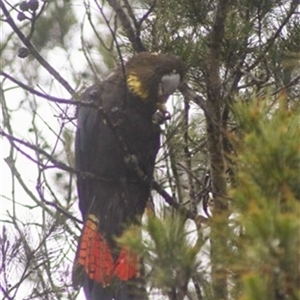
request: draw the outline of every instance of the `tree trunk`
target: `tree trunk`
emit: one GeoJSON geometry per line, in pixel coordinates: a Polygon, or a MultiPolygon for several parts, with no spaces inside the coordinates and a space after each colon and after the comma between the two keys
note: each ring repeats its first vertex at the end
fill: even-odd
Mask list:
{"type": "Polygon", "coordinates": [[[228,204],[226,198],[226,189],[225,166],[222,136],[222,123],[221,116],[223,101],[221,94],[220,64],[221,49],[227,12],[230,1],[226,0],[219,0],[216,10],[214,23],[208,39],[208,47],[206,71],[207,99],[207,110],[206,114],[207,126],[207,141],[210,158],[210,172],[214,201],[213,216],[211,226],[211,269],[214,297],[216,299],[224,300],[227,299],[227,280],[226,269],[224,265],[224,255],[226,258],[226,249],[227,215],[228,204]]]}

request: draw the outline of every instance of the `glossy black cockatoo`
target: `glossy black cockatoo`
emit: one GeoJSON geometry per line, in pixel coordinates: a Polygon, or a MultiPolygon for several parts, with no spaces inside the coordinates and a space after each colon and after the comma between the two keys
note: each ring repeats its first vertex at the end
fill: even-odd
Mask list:
{"type": "Polygon", "coordinates": [[[115,239],[122,234],[126,226],[136,224],[140,221],[150,195],[150,188],[156,156],[160,146],[160,127],[158,123],[163,119],[166,113],[164,105],[168,97],[176,90],[182,79],[183,73],[183,65],[181,60],[176,56],[165,54],[155,54],[143,52],[130,59],[123,67],[118,69],[105,80],[92,86],[85,91],[81,100],[83,104],[78,108],[78,120],[75,145],[76,167],[78,171],[77,182],[79,201],[79,206],[84,222],[75,260],[73,274],[73,283],[75,287],[83,286],[87,300],[135,300],[146,299],[146,293],[142,283],[140,258],[124,247],[119,246],[115,239]],[[145,180],[136,170],[136,165],[150,180],[145,180]]]}

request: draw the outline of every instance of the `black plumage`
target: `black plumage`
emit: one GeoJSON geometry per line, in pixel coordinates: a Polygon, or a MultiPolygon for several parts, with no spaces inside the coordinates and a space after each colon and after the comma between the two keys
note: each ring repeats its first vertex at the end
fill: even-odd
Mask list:
{"type": "Polygon", "coordinates": [[[122,268],[123,256],[122,251],[115,241],[115,237],[120,236],[126,226],[139,222],[150,195],[150,181],[153,175],[156,156],[160,146],[160,125],[153,121],[153,115],[159,110],[164,113],[164,103],[170,94],[174,92],[182,78],[183,66],[180,59],[172,55],[141,53],[131,59],[125,66],[125,74],[121,67],[107,79],[88,88],[82,96],[81,101],[85,104],[79,107],[75,147],[76,167],[79,171],[77,178],[79,205],[85,224],[76,257],[73,278],[74,286],[83,285],[88,299],[94,300],[98,299],[109,300],[142,299],[146,298],[145,290],[132,283],[141,282],[139,270],[134,271],[134,266],[122,268]],[[136,170],[137,165],[150,180],[143,180],[136,170]],[[95,225],[96,233],[89,231],[95,225]],[[91,262],[96,261],[95,268],[91,262]],[[110,271],[102,271],[102,267],[110,271]],[[92,239],[97,240],[94,245],[92,239]]]}

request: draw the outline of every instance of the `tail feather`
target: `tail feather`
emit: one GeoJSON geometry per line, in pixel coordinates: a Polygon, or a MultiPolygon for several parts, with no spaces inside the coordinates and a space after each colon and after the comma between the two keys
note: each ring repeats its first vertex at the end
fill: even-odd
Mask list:
{"type": "Polygon", "coordinates": [[[120,279],[120,280],[125,281],[140,276],[140,259],[138,255],[134,254],[124,247],[121,250],[117,260],[114,267],[114,275],[120,279]]]}
{"type": "MultiPolygon", "coordinates": [[[[123,281],[127,281],[136,278],[140,276],[139,271],[140,266],[139,261],[139,256],[133,253],[125,247],[122,247],[116,260],[113,259],[113,257],[110,246],[108,243],[99,231],[99,223],[98,218],[94,215],[90,214],[88,217],[84,226],[76,257],[74,273],[83,272],[90,279],[101,284],[102,287],[110,286],[114,278],[123,281]]],[[[73,276],[78,282],[77,278],[82,278],[82,274],[73,274],[73,276]]]]}
{"type": "Polygon", "coordinates": [[[84,227],[79,247],[77,262],[79,265],[83,266],[86,273],[88,277],[100,283],[104,286],[108,285],[110,282],[111,275],[113,272],[113,261],[110,249],[107,243],[98,231],[98,219],[93,215],[89,215],[84,227]]]}

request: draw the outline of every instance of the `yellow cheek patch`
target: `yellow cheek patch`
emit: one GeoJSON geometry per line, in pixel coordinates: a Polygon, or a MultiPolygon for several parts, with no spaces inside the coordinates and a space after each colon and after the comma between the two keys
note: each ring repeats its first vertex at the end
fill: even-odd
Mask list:
{"type": "Polygon", "coordinates": [[[140,97],[144,100],[148,98],[148,96],[149,96],[147,91],[143,86],[140,80],[137,75],[131,74],[127,76],[127,85],[130,91],[134,94],[140,97]]]}

